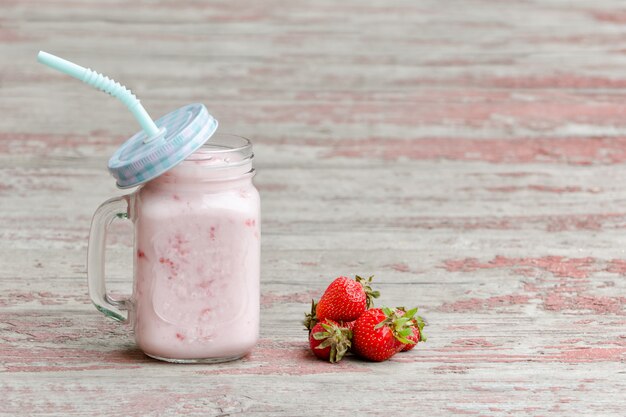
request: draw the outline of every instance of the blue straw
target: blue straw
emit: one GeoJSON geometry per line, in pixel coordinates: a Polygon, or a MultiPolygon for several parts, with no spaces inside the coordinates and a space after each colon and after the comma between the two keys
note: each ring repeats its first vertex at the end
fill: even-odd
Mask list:
{"type": "Polygon", "coordinates": [[[159,129],[134,94],[124,86],[114,80],[92,70],[81,66],[46,52],[40,51],[37,57],[38,61],[50,67],[80,80],[98,89],[107,93],[123,102],[130,110],[146,134],[148,139],[156,136],[160,133],[159,129]]]}

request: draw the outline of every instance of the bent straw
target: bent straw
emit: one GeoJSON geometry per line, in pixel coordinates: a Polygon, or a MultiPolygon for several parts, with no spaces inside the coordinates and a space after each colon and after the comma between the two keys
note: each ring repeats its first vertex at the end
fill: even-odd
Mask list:
{"type": "Polygon", "coordinates": [[[107,93],[123,102],[132,113],[146,134],[148,138],[154,138],[160,133],[159,129],[134,94],[124,86],[114,80],[92,70],[81,66],[46,52],[40,51],[37,57],[38,61],[56,70],[76,78],[93,87],[107,93]]]}

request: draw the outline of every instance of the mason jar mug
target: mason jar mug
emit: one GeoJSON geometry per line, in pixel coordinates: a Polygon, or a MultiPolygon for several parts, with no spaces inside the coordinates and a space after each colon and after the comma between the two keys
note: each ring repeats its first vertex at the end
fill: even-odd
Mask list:
{"type": "Polygon", "coordinates": [[[214,134],[211,139],[181,163],[142,185],[131,194],[111,199],[101,205],[94,214],[90,233],[88,256],[88,279],[90,296],[97,309],[113,319],[131,323],[138,348],[153,358],[174,362],[220,362],[239,358],[250,352],[257,341],[259,332],[260,270],[260,197],[252,181],[254,174],[252,144],[246,139],[231,135],[214,134]],[[107,227],[115,218],[127,218],[134,223],[134,279],[132,296],[122,300],[114,300],[107,294],[104,276],[104,255],[107,227]]]}

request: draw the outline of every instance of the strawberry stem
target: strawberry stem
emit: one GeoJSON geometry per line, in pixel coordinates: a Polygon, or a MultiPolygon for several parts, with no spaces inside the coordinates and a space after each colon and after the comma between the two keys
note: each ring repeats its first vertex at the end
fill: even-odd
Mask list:
{"type": "Polygon", "coordinates": [[[329,362],[334,363],[339,362],[351,347],[352,331],[335,324],[331,324],[323,323],[322,326],[326,331],[313,333],[312,336],[315,340],[323,340],[323,342],[316,346],[316,349],[324,349],[330,347],[329,362]]]}
{"type": "Polygon", "coordinates": [[[373,328],[377,329],[384,326],[388,326],[397,340],[405,344],[415,344],[414,341],[407,339],[407,336],[411,335],[413,331],[413,317],[417,311],[417,307],[406,312],[399,309],[393,310],[387,307],[382,307],[381,309],[385,315],[387,317],[379,323],[373,328]],[[400,311],[404,314],[399,315],[400,311]]]}
{"type": "Polygon", "coordinates": [[[303,324],[310,334],[311,331],[318,321],[316,314],[317,303],[316,303],[314,299],[312,299],[311,306],[311,312],[309,313],[305,313],[305,319],[303,320],[303,324]]]}
{"type": "Polygon", "coordinates": [[[374,304],[373,299],[380,296],[380,291],[373,291],[370,285],[374,276],[371,276],[366,279],[356,275],[355,280],[360,283],[363,287],[367,299],[366,303],[367,309],[373,308],[374,304]]]}
{"type": "Polygon", "coordinates": [[[416,307],[412,309],[407,311],[405,307],[396,307],[397,314],[399,317],[403,317],[408,316],[412,318],[411,321],[412,326],[417,328],[419,331],[419,342],[425,342],[427,339],[423,332],[423,330],[425,323],[422,317],[416,314],[419,309],[416,307]],[[400,315],[400,313],[401,312],[404,314],[400,315]]]}

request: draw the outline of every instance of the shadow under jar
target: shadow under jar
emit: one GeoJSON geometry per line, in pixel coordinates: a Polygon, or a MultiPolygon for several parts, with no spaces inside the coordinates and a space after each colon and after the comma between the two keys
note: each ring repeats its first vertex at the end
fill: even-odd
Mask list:
{"type": "Polygon", "coordinates": [[[174,362],[219,362],[237,359],[250,352],[258,340],[260,300],[260,197],[252,181],[254,175],[252,145],[247,139],[231,135],[216,134],[207,143],[177,166],[141,186],[134,193],[105,202],[95,214],[91,230],[88,266],[91,297],[99,310],[116,319],[126,320],[119,310],[128,310],[128,319],[133,325],[136,342],[142,351],[153,358],[174,362]],[[134,225],[134,292],[129,300],[115,301],[108,297],[104,285],[102,266],[106,226],[121,212],[126,212],[134,225]]]}

